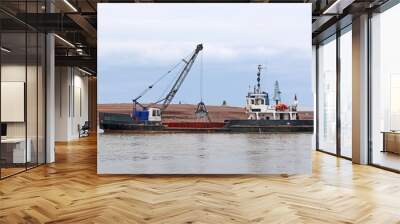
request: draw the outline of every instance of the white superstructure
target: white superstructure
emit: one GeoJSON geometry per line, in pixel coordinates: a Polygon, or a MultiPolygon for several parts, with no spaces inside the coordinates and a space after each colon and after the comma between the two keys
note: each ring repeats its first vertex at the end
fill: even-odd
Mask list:
{"type": "Polygon", "coordinates": [[[155,108],[151,107],[149,108],[148,109],[148,113],[149,111],[148,117],[148,121],[157,122],[161,122],[161,110],[159,108],[155,108]]]}
{"type": "Polygon", "coordinates": [[[261,71],[263,69],[261,65],[258,66],[257,81],[257,86],[254,87],[253,92],[249,91],[246,97],[246,112],[248,115],[248,119],[257,120],[264,120],[262,119],[271,120],[298,120],[297,110],[298,102],[296,94],[292,105],[288,106],[281,102],[280,92],[279,85],[278,81],[275,82],[275,90],[273,98],[274,102],[274,105],[270,105],[269,96],[267,92],[261,91],[260,81],[261,71]]]}

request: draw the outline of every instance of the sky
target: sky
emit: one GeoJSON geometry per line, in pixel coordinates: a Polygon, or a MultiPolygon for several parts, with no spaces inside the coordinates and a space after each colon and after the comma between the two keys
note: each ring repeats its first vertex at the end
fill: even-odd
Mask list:
{"type": "MultiPolygon", "coordinates": [[[[200,100],[200,78],[202,73],[203,87],[203,100],[206,105],[221,105],[224,100],[231,106],[245,106],[245,95],[256,83],[257,65],[262,64],[264,68],[261,77],[261,87],[272,96],[275,80],[279,81],[283,101],[291,104],[295,93],[299,97],[300,106],[311,107],[313,103],[311,80],[312,57],[311,40],[311,4],[305,4],[184,4],[124,4],[103,3],[98,5],[98,81],[99,103],[128,103],[146,88],[192,52],[198,43],[202,43],[204,47],[174,99],[172,103],[188,103],[197,104],[200,100]]],[[[166,95],[167,91],[179,70],[174,70],[139,100],[143,103],[154,102],[166,95]]]]}

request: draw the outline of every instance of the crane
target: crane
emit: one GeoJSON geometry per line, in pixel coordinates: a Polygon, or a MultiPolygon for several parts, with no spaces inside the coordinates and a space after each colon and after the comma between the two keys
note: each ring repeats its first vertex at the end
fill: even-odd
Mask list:
{"type": "Polygon", "coordinates": [[[169,71],[158,79],[152,84],[147,87],[140,95],[133,99],[133,109],[132,116],[135,120],[140,121],[157,121],[157,122],[161,121],[161,115],[167,108],[170,104],[184,81],[191,69],[199,53],[203,48],[203,44],[198,44],[188,60],[183,59],[169,71]],[[181,62],[185,63],[185,64],[178,77],[174,83],[172,87],[165,97],[147,106],[144,106],[137,101],[156,85],[162,79],[170,73],[177,67],[181,64],[181,62]],[[160,109],[156,108],[153,108],[150,106],[163,102],[160,109]],[[143,110],[137,110],[137,105],[141,106],[143,110]]]}

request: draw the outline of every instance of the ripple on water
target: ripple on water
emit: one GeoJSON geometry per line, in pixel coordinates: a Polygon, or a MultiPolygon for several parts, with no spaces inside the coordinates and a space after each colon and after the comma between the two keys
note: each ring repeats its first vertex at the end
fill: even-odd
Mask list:
{"type": "Polygon", "coordinates": [[[253,173],[257,174],[296,173],[311,173],[311,134],[258,134],[225,134],[221,133],[195,134],[170,134],[143,134],[139,135],[131,134],[103,134],[99,136],[99,162],[98,167],[99,173],[168,174],[172,173],[185,174],[205,173],[234,174],[253,173]]]}

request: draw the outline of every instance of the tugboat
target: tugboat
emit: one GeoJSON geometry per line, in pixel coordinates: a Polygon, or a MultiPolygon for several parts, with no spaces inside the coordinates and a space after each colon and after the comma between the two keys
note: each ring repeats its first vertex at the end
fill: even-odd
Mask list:
{"type": "Polygon", "coordinates": [[[249,91],[246,97],[246,105],[245,109],[248,116],[248,120],[227,120],[225,127],[231,131],[242,132],[313,132],[313,120],[299,120],[297,108],[299,103],[296,95],[295,94],[293,102],[290,106],[281,101],[281,92],[279,88],[279,82],[275,80],[274,90],[274,94],[272,99],[274,104],[270,104],[269,94],[261,89],[261,72],[263,68],[262,65],[258,65],[257,80],[257,85],[253,87],[253,92],[249,91]]]}
{"type": "Polygon", "coordinates": [[[298,120],[297,109],[298,103],[297,96],[295,95],[293,104],[289,106],[281,102],[281,92],[279,88],[279,82],[275,80],[275,85],[273,99],[276,105],[271,105],[269,100],[269,96],[267,92],[261,90],[260,80],[261,70],[264,68],[260,65],[258,65],[257,82],[257,86],[254,86],[253,92],[249,91],[246,97],[246,113],[249,115],[247,119],[254,120],[298,120]]]}

